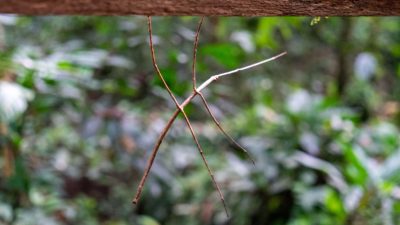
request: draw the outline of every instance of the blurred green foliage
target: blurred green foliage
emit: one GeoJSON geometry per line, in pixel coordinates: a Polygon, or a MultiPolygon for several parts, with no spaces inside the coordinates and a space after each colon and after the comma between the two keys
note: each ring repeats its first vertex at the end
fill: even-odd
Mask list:
{"type": "MultiPolygon", "coordinates": [[[[153,144],[174,109],[174,105],[153,71],[147,39],[146,17],[22,17],[0,14],[0,169],[0,224],[36,225],[91,224],[118,225],[130,224],[145,225],[213,224],[330,225],[344,224],[389,225],[400,224],[400,87],[400,19],[388,17],[354,18],[316,18],[294,17],[248,18],[207,18],[200,37],[197,67],[199,83],[212,75],[262,60],[282,51],[288,51],[288,55],[266,65],[219,80],[204,91],[213,110],[224,126],[256,159],[255,167],[218,132],[198,100],[186,108],[203,145],[208,159],[223,190],[232,217],[227,217],[183,121],[177,120],[162,146],[138,206],[132,206],[131,201],[153,144]]],[[[177,18],[154,18],[154,40],[159,65],[168,83],[182,101],[191,91],[191,67],[194,36],[198,18],[189,17],[177,18]]]]}

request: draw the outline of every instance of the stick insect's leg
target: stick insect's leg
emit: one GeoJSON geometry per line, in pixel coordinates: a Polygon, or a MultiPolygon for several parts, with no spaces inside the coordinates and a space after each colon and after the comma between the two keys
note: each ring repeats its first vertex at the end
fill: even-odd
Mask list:
{"type": "Polygon", "coordinates": [[[205,157],[204,151],[203,150],[195,134],[192,126],[186,114],[186,113],[183,112],[184,117],[188,127],[190,130],[192,137],[196,144],[203,161],[206,167],[214,185],[217,190],[218,193],[221,201],[223,205],[227,216],[229,217],[229,215],[226,204],[224,198],[224,197],[217,182],[216,181],[213,173],[205,157]]]}
{"type": "Polygon", "coordinates": [[[212,112],[204,96],[201,92],[197,92],[197,93],[200,97],[208,113],[211,117],[216,125],[219,129],[230,142],[235,145],[245,153],[248,158],[248,159],[252,161],[253,165],[255,165],[255,161],[253,159],[250,155],[248,151],[237,142],[223,129],[221,125],[212,112]]]}
{"type": "Polygon", "coordinates": [[[160,146],[171,127],[173,123],[181,111],[177,110],[176,110],[170,119],[160,135],[152,151],[147,163],[146,168],[139,184],[138,187],[136,194],[133,200],[132,201],[133,204],[137,204],[140,198],[143,188],[148,176],[154,162],[156,156],[160,147],[160,146]]]}

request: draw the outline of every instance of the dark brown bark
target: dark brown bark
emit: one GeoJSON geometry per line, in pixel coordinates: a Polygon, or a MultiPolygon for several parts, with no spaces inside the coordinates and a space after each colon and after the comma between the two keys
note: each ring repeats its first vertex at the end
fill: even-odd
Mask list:
{"type": "Polygon", "coordinates": [[[67,15],[75,14],[84,15],[203,15],[210,16],[214,15],[225,16],[263,16],[286,15],[302,15],[323,16],[346,15],[358,16],[363,15],[400,15],[400,1],[396,0],[0,0],[0,12],[5,13],[12,13],[30,15],[58,15],[62,14],[67,15]]]}

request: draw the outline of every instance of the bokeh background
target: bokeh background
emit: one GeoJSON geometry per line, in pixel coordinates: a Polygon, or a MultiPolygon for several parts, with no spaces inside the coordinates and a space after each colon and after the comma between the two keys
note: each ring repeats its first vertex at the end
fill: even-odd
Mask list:
{"type": "MultiPolygon", "coordinates": [[[[319,18],[305,17],[231,18],[206,18],[200,37],[197,67],[199,84],[211,75],[247,65],[285,51],[289,54],[268,64],[218,80],[207,88],[204,93],[221,124],[256,160],[255,166],[233,145],[221,135],[198,99],[186,107],[207,157],[225,196],[231,217],[227,219],[222,205],[182,118],[176,122],[162,145],[138,206],[132,206],[132,200],[149,154],[160,132],[175,108],[153,70],[148,43],[146,17],[26,17],[0,14],[0,224],[35,225],[93,224],[116,225],[198,225],[202,224],[267,225],[395,225],[400,223],[400,18],[392,17],[319,18]]],[[[163,74],[180,101],[191,93],[191,69],[194,34],[199,18],[191,17],[157,17],[153,19],[156,54],[163,74]]]]}

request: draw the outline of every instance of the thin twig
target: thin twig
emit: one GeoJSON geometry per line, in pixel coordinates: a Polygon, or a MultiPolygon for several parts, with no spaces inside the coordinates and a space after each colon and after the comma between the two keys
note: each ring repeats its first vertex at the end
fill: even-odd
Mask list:
{"type": "Polygon", "coordinates": [[[255,165],[255,161],[254,160],[250,155],[248,151],[237,142],[223,129],[221,125],[212,112],[204,96],[201,92],[198,92],[198,94],[202,100],[203,103],[206,109],[216,125],[219,129],[231,143],[235,145],[239,148],[245,153],[248,158],[248,159],[252,161],[253,165],[255,165]]]}

